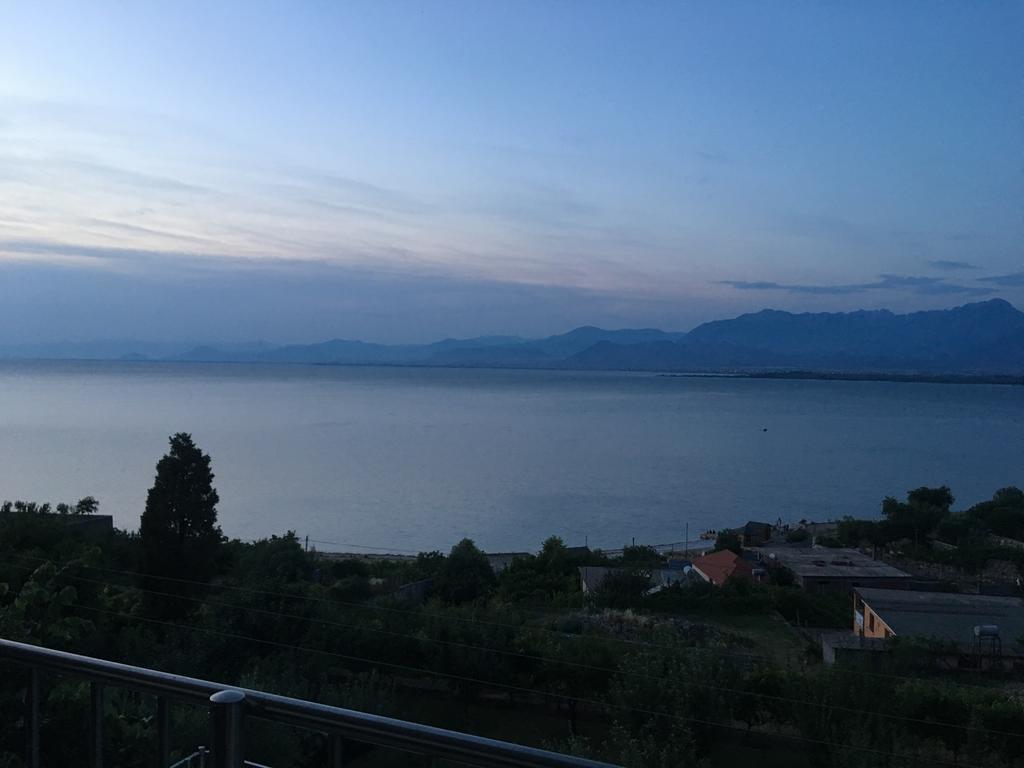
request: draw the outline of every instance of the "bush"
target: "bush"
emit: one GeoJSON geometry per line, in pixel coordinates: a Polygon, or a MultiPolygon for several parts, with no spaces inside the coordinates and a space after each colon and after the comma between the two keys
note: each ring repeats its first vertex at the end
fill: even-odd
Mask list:
{"type": "Polygon", "coordinates": [[[786,567],[781,565],[777,565],[769,569],[771,583],[777,586],[786,587],[792,587],[795,583],[795,577],[792,571],[786,567]]]}
{"type": "Polygon", "coordinates": [[[370,575],[369,568],[366,563],[357,559],[349,558],[332,562],[330,568],[331,575],[336,579],[344,579],[348,577],[355,576],[366,578],[370,575]]]}
{"type": "Polygon", "coordinates": [[[734,530],[723,530],[717,534],[714,551],[729,550],[738,555],[742,555],[742,543],[739,534],[734,530]]]}
{"type": "Polygon", "coordinates": [[[638,608],[645,593],[650,587],[650,575],[642,569],[619,569],[609,571],[596,591],[595,598],[596,603],[599,607],[617,609],[638,608]]]}
{"type": "Polygon", "coordinates": [[[652,547],[644,545],[628,545],[623,548],[620,560],[624,564],[628,564],[642,566],[650,566],[655,567],[664,563],[666,558],[659,553],[652,547]]]}
{"type": "Polygon", "coordinates": [[[788,532],[786,536],[786,541],[790,543],[798,543],[808,541],[810,538],[810,533],[804,528],[797,528],[788,532]]]}
{"type": "Polygon", "coordinates": [[[370,598],[372,593],[368,579],[358,576],[352,575],[341,579],[334,584],[330,589],[330,598],[343,602],[355,603],[364,601],[370,598]]]}
{"type": "Polygon", "coordinates": [[[443,561],[443,565],[434,582],[435,592],[446,602],[452,604],[471,602],[487,595],[497,582],[492,568],[486,557],[470,539],[464,539],[453,547],[448,557],[443,561]]]}

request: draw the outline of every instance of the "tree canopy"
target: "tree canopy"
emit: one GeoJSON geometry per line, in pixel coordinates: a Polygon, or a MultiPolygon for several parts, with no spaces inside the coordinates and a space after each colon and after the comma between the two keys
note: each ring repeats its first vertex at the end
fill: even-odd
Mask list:
{"type": "Polygon", "coordinates": [[[211,468],[211,458],[197,447],[189,433],[177,433],[169,438],[170,451],[157,462],[154,484],[148,493],[145,510],[141,516],[140,535],[146,557],[145,567],[152,573],[163,575],[188,573],[192,579],[201,576],[208,579],[213,572],[213,559],[222,540],[221,530],[217,525],[217,505],[219,497],[213,485],[214,474],[211,468]]]}
{"type": "Polygon", "coordinates": [[[486,595],[496,585],[496,578],[492,568],[484,553],[479,550],[471,539],[465,538],[452,548],[435,581],[435,590],[442,599],[450,603],[459,603],[470,602],[486,595]]]}
{"type": "Polygon", "coordinates": [[[714,551],[729,550],[738,555],[742,555],[742,542],[740,536],[736,530],[721,530],[716,537],[714,551]]]}

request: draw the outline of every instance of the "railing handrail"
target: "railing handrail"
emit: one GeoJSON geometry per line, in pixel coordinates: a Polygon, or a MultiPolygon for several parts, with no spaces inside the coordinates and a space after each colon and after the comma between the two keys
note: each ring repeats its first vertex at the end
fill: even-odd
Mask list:
{"type": "Polygon", "coordinates": [[[614,768],[610,764],[397,719],[150,669],[4,639],[0,639],[0,659],[33,668],[82,677],[96,683],[114,686],[208,707],[211,695],[227,689],[244,692],[245,716],[279,722],[311,730],[334,734],[353,741],[433,756],[471,765],[517,768],[614,768]]]}

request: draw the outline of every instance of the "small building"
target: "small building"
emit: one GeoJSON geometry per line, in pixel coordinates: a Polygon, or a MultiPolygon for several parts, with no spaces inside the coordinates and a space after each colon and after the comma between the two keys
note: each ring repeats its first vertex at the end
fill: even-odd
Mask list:
{"type": "Polygon", "coordinates": [[[434,578],[429,578],[405,584],[400,586],[391,592],[389,596],[391,599],[419,604],[425,602],[433,588],[434,578]]]}
{"type": "Polygon", "coordinates": [[[883,639],[862,637],[855,633],[848,631],[822,632],[820,639],[822,650],[822,660],[825,665],[829,666],[855,660],[870,655],[884,656],[887,651],[887,641],[883,639]]]}
{"type": "Polygon", "coordinates": [[[773,529],[772,525],[768,523],[752,521],[748,521],[740,531],[743,547],[755,547],[763,545],[771,540],[773,529]]]}
{"type": "Polygon", "coordinates": [[[728,578],[734,577],[753,579],[754,573],[754,568],[751,563],[740,556],[729,550],[721,550],[696,558],[693,562],[693,570],[706,581],[717,586],[722,586],[728,578]]]}
{"type": "Polygon", "coordinates": [[[933,641],[948,648],[944,666],[979,668],[1013,665],[1024,662],[1024,646],[1020,641],[1024,631],[1024,602],[1016,597],[867,588],[855,588],[854,593],[853,636],[870,641],[884,640],[895,637],[907,637],[933,641]]]}
{"type": "Polygon", "coordinates": [[[809,593],[839,593],[848,594],[856,587],[868,587],[888,589],[909,589],[912,577],[908,574],[881,561],[875,560],[853,549],[818,547],[778,547],[757,549],[759,559],[768,568],[782,566],[792,572],[797,585],[809,593]]]}
{"type": "Polygon", "coordinates": [[[531,557],[529,553],[521,552],[508,552],[504,553],[484,553],[495,575],[499,574],[509,567],[515,559],[531,557]]]}
{"type": "Polygon", "coordinates": [[[600,586],[604,579],[612,568],[604,566],[579,566],[578,571],[580,575],[580,579],[581,591],[585,594],[589,594],[595,592],[600,586]]]}
{"type": "MultiPolygon", "coordinates": [[[[581,589],[584,594],[591,594],[598,590],[606,577],[612,572],[633,571],[638,569],[630,568],[618,568],[603,566],[578,566],[581,582],[581,589]]],[[[651,587],[648,593],[652,593],[671,585],[686,582],[690,577],[690,570],[674,568],[661,568],[649,570],[649,578],[651,587]]]]}

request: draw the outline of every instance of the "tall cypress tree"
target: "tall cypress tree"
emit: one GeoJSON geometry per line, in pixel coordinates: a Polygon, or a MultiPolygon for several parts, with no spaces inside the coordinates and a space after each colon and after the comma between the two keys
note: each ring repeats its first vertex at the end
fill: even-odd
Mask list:
{"type": "Polygon", "coordinates": [[[170,450],[157,464],[154,484],[148,493],[146,507],[140,521],[140,535],[146,559],[143,570],[155,576],[170,576],[207,581],[215,572],[217,555],[223,539],[221,531],[217,524],[217,505],[219,497],[214,487],[210,456],[202,452],[187,433],[178,433],[170,437],[170,450]]]}

